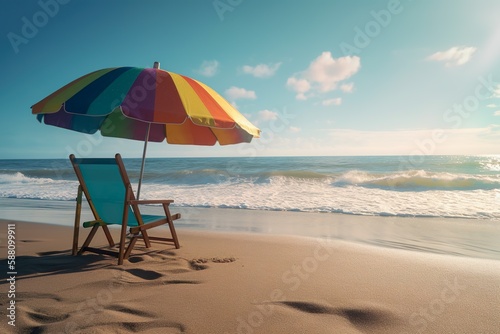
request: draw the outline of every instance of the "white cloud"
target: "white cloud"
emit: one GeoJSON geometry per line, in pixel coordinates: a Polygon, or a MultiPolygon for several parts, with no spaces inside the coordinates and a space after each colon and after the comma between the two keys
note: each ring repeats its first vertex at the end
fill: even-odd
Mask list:
{"type": "Polygon", "coordinates": [[[350,77],[357,72],[360,67],[359,57],[350,57],[350,56],[334,59],[330,52],[323,52],[319,57],[312,62],[306,73],[306,77],[311,81],[319,84],[319,91],[326,92],[336,89],[337,83],[350,77]]]}
{"type": "Polygon", "coordinates": [[[449,67],[463,65],[469,61],[477,49],[474,47],[456,46],[444,51],[440,51],[433,54],[428,57],[427,56],[427,60],[436,61],[441,61],[445,62],[445,66],[449,67]]]}
{"type": "Polygon", "coordinates": [[[303,101],[307,100],[309,96],[307,96],[304,94],[302,93],[300,93],[296,95],[296,99],[298,100],[302,100],[303,101]]]}
{"type": "Polygon", "coordinates": [[[217,72],[219,64],[219,62],[215,60],[210,60],[212,61],[203,61],[203,62],[198,70],[198,73],[205,76],[210,77],[214,76],[217,72]]]}
{"type": "Polygon", "coordinates": [[[494,116],[500,116],[500,110],[498,110],[494,112],[494,116]]]}
{"type": "Polygon", "coordinates": [[[337,106],[341,104],[342,103],[342,99],[340,98],[332,98],[334,99],[323,100],[321,104],[324,106],[330,106],[334,105],[337,106]]]}
{"type": "Polygon", "coordinates": [[[259,64],[253,67],[248,65],[244,65],[242,69],[244,73],[253,75],[254,77],[263,78],[270,77],[274,75],[281,65],[282,64],[280,61],[279,63],[271,64],[268,65],[264,64],[259,64]]]}
{"type": "Polygon", "coordinates": [[[293,133],[297,133],[301,131],[302,130],[298,127],[290,126],[289,131],[293,133]]]}
{"type": "Polygon", "coordinates": [[[486,106],[486,107],[491,108],[497,108],[497,105],[495,104],[489,104],[487,105],[486,106]]]}
{"type": "Polygon", "coordinates": [[[278,113],[266,109],[258,112],[260,119],[265,121],[274,120],[278,119],[278,113]]]}
{"type": "Polygon", "coordinates": [[[256,99],[256,95],[254,91],[243,89],[245,88],[241,88],[233,86],[231,87],[225,91],[225,95],[231,100],[242,99],[256,99]]]}
{"type": "Polygon", "coordinates": [[[296,98],[299,100],[306,100],[307,98],[305,94],[307,92],[311,89],[311,84],[305,79],[298,79],[294,77],[290,77],[287,81],[287,86],[293,90],[297,93],[296,98]]]}
{"type": "MultiPolygon", "coordinates": [[[[337,58],[333,58],[331,52],[324,52],[318,57],[312,61],[308,68],[304,71],[296,74],[287,80],[287,86],[297,93],[296,98],[304,100],[314,95],[313,91],[323,93],[337,89],[340,82],[349,78],[357,72],[360,68],[360,58],[356,56],[348,56],[337,58]],[[313,92],[306,94],[312,90],[313,92]]],[[[348,90],[353,88],[348,85],[343,88],[348,90]]]]}
{"type": "Polygon", "coordinates": [[[340,87],[340,88],[343,92],[350,93],[352,92],[354,88],[354,84],[352,83],[348,83],[346,84],[342,84],[340,87]]]}
{"type": "Polygon", "coordinates": [[[495,98],[500,98],[500,84],[497,84],[495,88],[494,87],[492,97],[495,98]]]}

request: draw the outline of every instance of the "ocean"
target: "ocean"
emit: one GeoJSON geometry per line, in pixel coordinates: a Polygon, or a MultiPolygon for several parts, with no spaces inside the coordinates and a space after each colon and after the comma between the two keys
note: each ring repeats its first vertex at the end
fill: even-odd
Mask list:
{"type": "MultiPolygon", "coordinates": [[[[228,208],[242,210],[258,210],[336,213],[348,215],[485,219],[500,222],[500,156],[346,156],[342,157],[270,157],[178,158],[147,158],[144,181],[141,191],[141,199],[168,198],[175,199],[175,206],[199,208],[228,208]]],[[[77,189],[77,182],[68,159],[47,159],[43,160],[0,160],[0,197],[14,199],[32,199],[52,201],[74,201],[77,189]]],[[[141,159],[123,159],[133,184],[137,182],[141,159]]]]}

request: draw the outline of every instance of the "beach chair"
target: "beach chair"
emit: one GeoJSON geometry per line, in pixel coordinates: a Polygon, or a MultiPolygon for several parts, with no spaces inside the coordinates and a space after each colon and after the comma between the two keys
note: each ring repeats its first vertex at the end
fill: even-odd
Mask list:
{"type": "Polygon", "coordinates": [[[117,256],[119,265],[123,264],[124,260],[128,258],[138,238],[142,238],[147,248],[151,247],[151,240],[162,242],[173,243],[176,248],[180,248],[173,221],[180,218],[180,214],[171,215],[169,206],[174,200],[136,200],[131,184],[120,155],[116,154],[115,159],[109,158],[77,158],[72,154],[70,159],[79,182],[76,204],[75,220],[72,251],[72,255],[79,255],[86,251],[117,256]],[[99,227],[103,230],[111,248],[116,247],[107,225],[121,225],[120,240],[117,251],[95,248],[89,246],[99,227]],[[83,222],[83,227],[92,228],[82,246],[78,251],[78,246],[82,200],[82,193],[84,194],[95,220],[83,222]],[[161,216],[153,215],[142,215],[138,206],[144,204],[162,204],[165,214],[161,216]],[[148,230],[160,226],[165,224],[169,226],[171,238],[148,236],[148,230]],[[130,240],[126,249],[127,228],[130,228],[130,240]]]}

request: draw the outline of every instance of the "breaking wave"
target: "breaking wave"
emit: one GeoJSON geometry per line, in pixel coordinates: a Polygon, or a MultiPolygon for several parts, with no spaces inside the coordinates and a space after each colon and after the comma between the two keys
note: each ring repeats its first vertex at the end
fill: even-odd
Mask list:
{"type": "Polygon", "coordinates": [[[335,179],[331,184],[335,186],[344,186],[351,185],[372,188],[377,188],[398,191],[417,191],[440,190],[490,190],[500,188],[500,178],[498,175],[494,176],[484,176],[468,175],[464,174],[460,175],[448,173],[433,173],[419,170],[400,173],[388,174],[377,174],[360,171],[351,171],[344,174],[335,179]]]}

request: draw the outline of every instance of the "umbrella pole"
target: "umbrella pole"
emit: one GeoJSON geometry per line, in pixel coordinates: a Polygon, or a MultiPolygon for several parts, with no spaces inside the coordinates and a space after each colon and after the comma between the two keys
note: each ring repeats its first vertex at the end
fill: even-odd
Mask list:
{"type": "Polygon", "coordinates": [[[146,132],[146,136],[144,142],[144,146],[142,160],[139,179],[138,185],[137,196],[137,200],[141,199],[140,198],[140,193],[143,176],[144,170],[145,162],[147,147],[150,131],[151,123],[148,123],[147,131],[146,132]]]}
{"type": "MultiPolygon", "coordinates": [[[[143,176],[147,146],[150,132],[151,124],[152,123],[148,123],[148,125],[144,142],[144,146],[142,160],[140,174],[138,185],[137,196],[138,201],[140,197],[140,192],[143,176]]],[[[159,69],[160,65],[160,63],[158,62],[154,62],[153,68],[158,69],[159,69]]]]}

